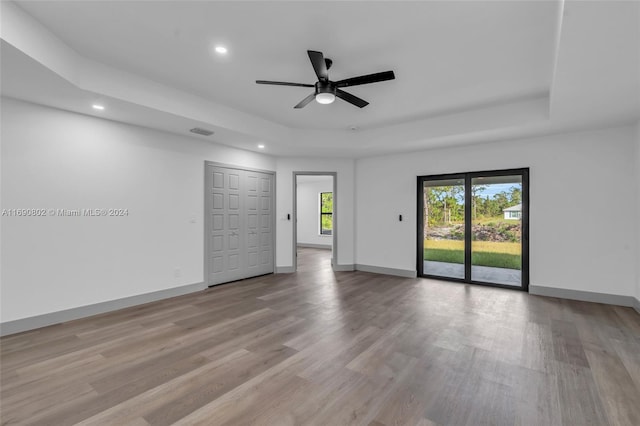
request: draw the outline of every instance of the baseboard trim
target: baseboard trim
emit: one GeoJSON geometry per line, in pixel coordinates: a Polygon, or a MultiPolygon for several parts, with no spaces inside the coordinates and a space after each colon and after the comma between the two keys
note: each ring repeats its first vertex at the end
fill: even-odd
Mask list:
{"type": "Polygon", "coordinates": [[[333,270],[337,272],[342,272],[353,271],[356,269],[355,268],[353,264],[345,264],[341,265],[339,264],[335,264],[337,265],[333,265],[333,270]]]}
{"type": "Polygon", "coordinates": [[[331,245],[323,244],[303,243],[299,243],[298,242],[297,247],[308,248],[312,248],[329,250],[333,249],[331,245]]]}
{"type": "Polygon", "coordinates": [[[529,285],[529,293],[535,295],[559,298],[589,302],[631,307],[633,307],[640,312],[639,308],[637,307],[639,304],[637,299],[632,296],[627,296],[576,290],[556,288],[533,285],[529,285]]]}
{"type": "Polygon", "coordinates": [[[295,272],[295,269],[292,267],[294,266],[277,266],[275,272],[277,274],[287,273],[291,273],[295,272]]]}
{"type": "Polygon", "coordinates": [[[356,270],[361,271],[375,273],[379,274],[390,275],[409,278],[414,278],[417,276],[417,272],[414,270],[407,270],[392,268],[383,267],[375,266],[370,265],[356,264],[356,270]]]}
{"type": "Polygon", "coordinates": [[[636,298],[634,298],[633,303],[633,307],[640,315],[640,299],[636,298]]]}
{"type": "Polygon", "coordinates": [[[79,307],[40,315],[6,322],[0,324],[0,336],[4,336],[22,332],[91,316],[165,299],[204,290],[207,288],[203,282],[187,285],[123,298],[79,307]]]}

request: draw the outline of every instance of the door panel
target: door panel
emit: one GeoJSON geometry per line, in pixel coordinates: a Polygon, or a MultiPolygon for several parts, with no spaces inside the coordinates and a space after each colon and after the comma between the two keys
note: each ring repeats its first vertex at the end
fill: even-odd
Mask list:
{"type": "Polygon", "coordinates": [[[210,274],[216,273],[222,273],[223,271],[223,257],[221,256],[215,256],[211,258],[210,274]]]}
{"type": "Polygon", "coordinates": [[[247,178],[247,187],[248,191],[255,193],[257,190],[258,181],[258,177],[254,175],[248,175],[247,178]]]}
{"type": "Polygon", "coordinates": [[[213,213],[212,216],[212,226],[214,231],[223,231],[224,229],[224,214],[213,213]]]}
{"type": "Polygon", "coordinates": [[[210,180],[211,184],[210,209],[209,213],[210,217],[209,253],[208,266],[209,275],[208,280],[209,285],[230,281],[242,278],[245,272],[241,266],[244,248],[244,244],[240,231],[242,227],[240,182],[242,177],[242,171],[219,167],[211,168],[210,180]]]}
{"type": "Polygon", "coordinates": [[[216,189],[224,188],[224,180],[225,182],[224,176],[224,172],[223,172],[217,171],[219,172],[213,172],[213,188],[216,189]]]}
{"type": "Polygon", "coordinates": [[[238,170],[234,170],[228,174],[229,180],[229,186],[228,184],[229,189],[239,191],[240,189],[240,176],[242,172],[242,171],[238,170]]]}
{"type": "Polygon", "coordinates": [[[424,197],[423,208],[424,226],[423,239],[424,243],[423,258],[424,275],[461,279],[465,279],[465,268],[464,264],[465,256],[465,182],[464,177],[454,178],[428,180],[423,183],[423,191],[424,197]]]}
{"type": "Polygon", "coordinates": [[[273,236],[273,213],[272,209],[273,201],[273,179],[272,175],[266,174],[261,174],[260,179],[260,191],[259,196],[261,201],[260,218],[259,222],[260,226],[258,231],[260,236],[260,261],[261,259],[260,273],[263,274],[274,272],[273,236]]]}
{"type": "Polygon", "coordinates": [[[247,239],[247,255],[246,266],[248,271],[247,276],[252,276],[261,275],[260,266],[258,261],[259,253],[258,223],[259,219],[258,201],[259,199],[258,182],[260,177],[260,173],[246,171],[246,178],[247,186],[246,197],[247,202],[245,214],[246,222],[245,234],[247,239]]]}
{"type": "Polygon", "coordinates": [[[471,281],[475,281],[521,287],[522,251],[522,175],[500,176],[478,176],[471,179],[472,195],[471,281]]]}

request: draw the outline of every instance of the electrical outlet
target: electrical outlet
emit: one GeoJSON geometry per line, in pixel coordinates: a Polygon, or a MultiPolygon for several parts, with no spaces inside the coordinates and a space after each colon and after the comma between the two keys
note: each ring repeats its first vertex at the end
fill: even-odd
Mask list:
{"type": "Polygon", "coordinates": [[[182,272],[181,268],[175,268],[174,271],[174,277],[177,278],[181,277],[182,276],[182,272]]]}

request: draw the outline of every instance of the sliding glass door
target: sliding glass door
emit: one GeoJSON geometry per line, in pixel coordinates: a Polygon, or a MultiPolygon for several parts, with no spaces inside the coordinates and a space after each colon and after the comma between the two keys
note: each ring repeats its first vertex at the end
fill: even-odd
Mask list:
{"type": "Polygon", "coordinates": [[[471,280],[476,281],[520,287],[522,279],[522,175],[479,176],[471,178],[472,205],[471,260],[471,280]]]}
{"type": "Polygon", "coordinates": [[[528,169],[505,170],[429,176],[418,177],[418,206],[421,211],[418,215],[418,245],[417,268],[420,276],[523,289],[528,289],[528,169]]]}
{"type": "Polygon", "coordinates": [[[424,243],[423,256],[424,274],[459,279],[465,279],[464,261],[465,249],[465,181],[464,176],[452,176],[442,179],[433,179],[424,181],[423,186],[424,197],[423,202],[423,237],[424,243]]]}

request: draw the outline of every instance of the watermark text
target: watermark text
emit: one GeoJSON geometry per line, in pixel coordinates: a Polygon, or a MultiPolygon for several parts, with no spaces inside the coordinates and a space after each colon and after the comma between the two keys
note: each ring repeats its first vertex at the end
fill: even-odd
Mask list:
{"type": "Polygon", "coordinates": [[[79,208],[75,209],[57,208],[11,208],[9,209],[2,209],[1,213],[2,217],[122,217],[129,216],[129,209],[125,208],[79,208]]]}

